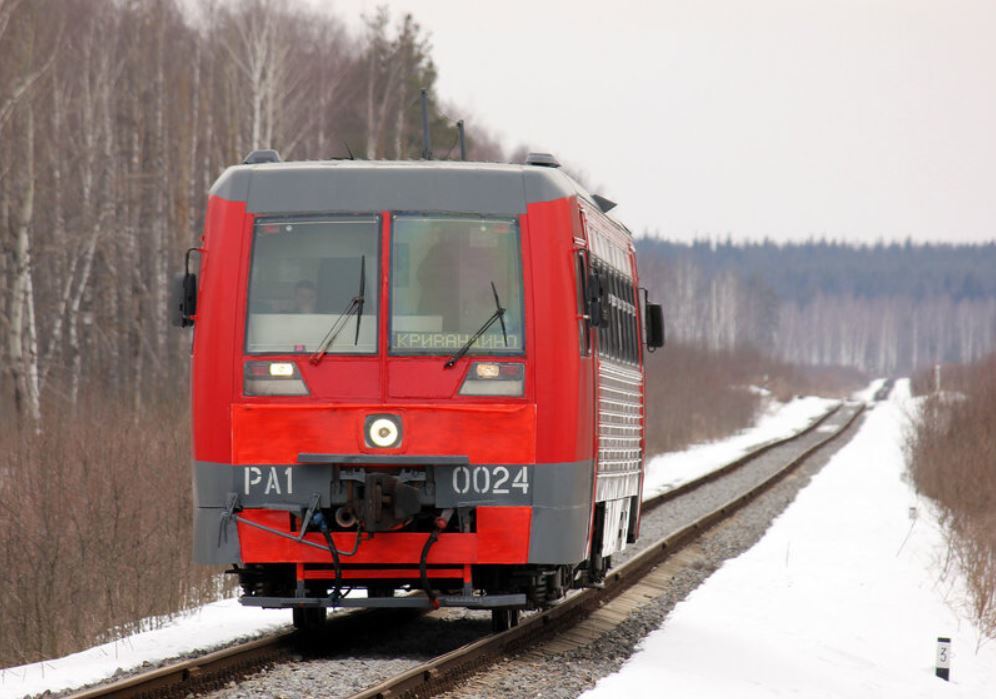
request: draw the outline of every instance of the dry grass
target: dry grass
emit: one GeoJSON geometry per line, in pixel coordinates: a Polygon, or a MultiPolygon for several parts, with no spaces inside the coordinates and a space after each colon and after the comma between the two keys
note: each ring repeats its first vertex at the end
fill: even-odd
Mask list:
{"type": "MultiPolygon", "coordinates": [[[[972,611],[983,632],[990,637],[996,637],[996,441],[992,438],[996,419],[996,354],[974,364],[943,369],[943,394],[928,396],[914,422],[907,444],[908,461],[917,490],[938,503],[954,560],[964,574],[969,588],[972,611]]],[[[913,387],[923,393],[933,384],[933,370],[915,378],[913,387]]]]}
{"type": "Polygon", "coordinates": [[[673,343],[649,356],[647,362],[647,409],[648,415],[647,450],[649,454],[678,450],[692,443],[726,436],[752,424],[762,401],[760,396],[749,390],[750,385],[765,388],[777,399],[785,401],[796,395],[842,396],[865,385],[866,378],[857,370],[830,368],[802,368],[770,359],[751,349],[716,351],[697,346],[673,343]]]}
{"type": "Polygon", "coordinates": [[[66,654],[133,631],[140,619],[173,613],[218,596],[221,584],[216,571],[193,566],[190,560],[191,516],[189,429],[185,409],[176,406],[151,411],[136,420],[123,405],[109,405],[105,399],[81,409],[78,417],[48,413],[45,433],[0,429],[0,509],[3,525],[0,543],[0,668],[66,654]]]}

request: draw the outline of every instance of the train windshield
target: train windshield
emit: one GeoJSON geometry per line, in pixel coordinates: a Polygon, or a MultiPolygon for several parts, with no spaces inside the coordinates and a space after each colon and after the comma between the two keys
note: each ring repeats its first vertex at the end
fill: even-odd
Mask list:
{"type": "Polygon", "coordinates": [[[247,330],[247,353],[299,353],[316,351],[329,330],[350,306],[360,290],[361,271],[365,271],[363,314],[352,312],[327,349],[327,353],[375,353],[377,345],[377,328],[379,249],[378,218],[370,217],[323,218],[319,220],[261,220],[255,225],[247,330]]]}
{"type": "Polygon", "coordinates": [[[518,228],[514,219],[408,216],[395,216],[393,230],[391,284],[391,349],[394,354],[451,354],[463,346],[496,311],[495,292],[505,310],[505,332],[497,321],[469,348],[469,353],[484,354],[521,353],[523,348],[522,275],[518,228]]]}

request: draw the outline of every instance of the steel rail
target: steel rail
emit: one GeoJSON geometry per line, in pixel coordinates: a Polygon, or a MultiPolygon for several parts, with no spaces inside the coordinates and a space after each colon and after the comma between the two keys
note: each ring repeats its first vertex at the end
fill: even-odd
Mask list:
{"type": "Polygon", "coordinates": [[[107,684],[96,686],[71,694],[71,699],[89,699],[99,697],[128,697],[149,696],[169,691],[182,686],[188,691],[217,686],[231,678],[256,669],[280,658],[294,632],[285,632],[212,652],[196,658],[171,664],[107,684]]]}
{"type": "MultiPolygon", "coordinates": [[[[853,413],[839,429],[810,447],[769,477],[693,522],[659,540],[607,575],[604,587],[587,589],[571,596],[552,608],[527,618],[517,626],[470,643],[397,675],[375,686],[352,695],[349,699],[385,699],[399,697],[429,697],[454,687],[459,681],[493,663],[507,654],[513,653],[576,623],[630,587],[660,563],[721,521],[728,518],[787,476],[817,451],[844,433],[864,411],[865,404],[857,404],[853,413]]],[[[800,438],[817,427],[819,422],[795,436],[800,438]]]]}
{"type": "Polygon", "coordinates": [[[642,502],[642,510],[648,511],[718,479],[738,469],[773,449],[801,438],[809,434],[821,426],[844,406],[844,402],[838,402],[830,409],[814,420],[805,428],[788,436],[767,442],[747,452],[733,461],[727,464],[651,497],[642,502]]]}
{"type": "MultiPolygon", "coordinates": [[[[70,699],[95,699],[107,697],[183,696],[221,687],[231,680],[247,675],[288,656],[300,634],[296,631],[283,631],[127,677],[109,683],[96,685],[70,694],[70,699]]],[[[623,591],[618,585],[629,586],[637,569],[651,551],[655,561],[661,558],[660,551],[672,552],[688,541],[687,531],[698,531],[711,525],[702,522],[716,514],[712,514],[656,543],[607,576],[605,590],[585,590],[544,612],[531,616],[517,627],[466,645],[354,696],[359,697],[394,697],[399,692],[422,697],[415,687],[436,685],[441,672],[452,673],[452,665],[477,657],[483,652],[502,653],[518,645],[524,645],[526,632],[538,625],[562,624],[566,618],[582,618],[613,590],[623,591]]],[[[648,511],[718,479],[777,447],[799,439],[815,430],[841,409],[843,404],[839,403],[798,432],[763,444],[722,467],[647,499],[642,504],[643,511],[648,511]]],[[[330,616],[321,634],[343,638],[348,637],[351,630],[364,630],[402,614],[412,616],[412,610],[362,609],[345,614],[330,616]]],[[[800,461],[845,430],[861,412],[862,406],[844,427],[799,457],[800,461]]],[[[470,661],[476,667],[480,662],[470,661]]]]}
{"type": "MultiPolygon", "coordinates": [[[[186,696],[224,687],[226,683],[257,671],[266,666],[283,660],[291,656],[298,641],[311,638],[307,632],[291,630],[280,632],[211,652],[201,656],[173,663],[112,682],[93,686],[70,694],[70,699],[93,699],[107,697],[123,698],[161,696],[186,696]]],[[[349,612],[330,616],[323,628],[314,632],[323,638],[336,639],[336,643],[343,643],[356,634],[381,626],[394,630],[399,619],[414,618],[423,614],[424,610],[402,609],[359,609],[349,612]]]]}

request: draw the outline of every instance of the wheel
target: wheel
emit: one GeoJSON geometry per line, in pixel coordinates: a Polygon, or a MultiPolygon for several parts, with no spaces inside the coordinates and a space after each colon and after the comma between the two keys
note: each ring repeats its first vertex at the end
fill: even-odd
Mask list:
{"type": "Polygon", "coordinates": [[[293,610],[293,624],[296,629],[303,631],[315,630],[323,625],[326,619],[327,609],[323,607],[307,607],[299,608],[295,607],[293,610]]]}
{"type": "Polygon", "coordinates": [[[505,631],[518,625],[519,619],[519,608],[499,608],[497,609],[492,609],[492,630],[497,633],[505,631]]]}

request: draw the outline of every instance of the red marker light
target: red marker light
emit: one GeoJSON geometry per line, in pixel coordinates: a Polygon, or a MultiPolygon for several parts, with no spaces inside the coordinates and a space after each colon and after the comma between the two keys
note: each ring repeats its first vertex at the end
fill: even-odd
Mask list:
{"type": "Polygon", "coordinates": [[[518,363],[514,364],[504,363],[499,365],[500,367],[500,376],[508,378],[522,378],[524,366],[518,363]]]}

